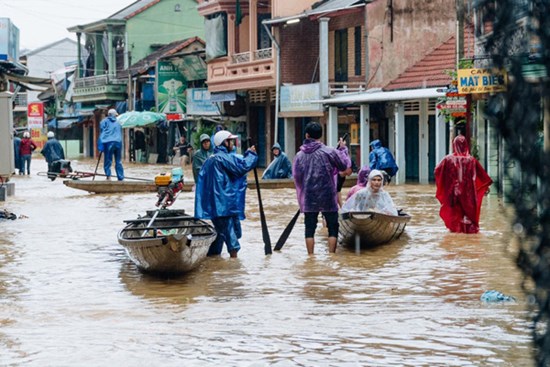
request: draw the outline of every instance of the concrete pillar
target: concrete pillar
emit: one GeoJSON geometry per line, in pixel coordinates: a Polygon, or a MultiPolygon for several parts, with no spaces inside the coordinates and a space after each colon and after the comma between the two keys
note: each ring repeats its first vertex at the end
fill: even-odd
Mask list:
{"type": "Polygon", "coordinates": [[[399,169],[396,175],[395,184],[404,184],[406,177],[405,145],[405,124],[404,103],[397,103],[394,110],[395,118],[395,158],[399,169]]]}
{"type": "Polygon", "coordinates": [[[446,136],[446,131],[447,127],[446,125],[444,116],[441,114],[437,114],[436,117],[435,136],[435,159],[436,165],[442,160],[447,153],[446,136]]]}
{"type": "Polygon", "coordinates": [[[370,106],[367,104],[360,104],[360,124],[359,128],[360,148],[360,168],[368,164],[369,164],[370,142],[370,106]]]}
{"type": "Polygon", "coordinates": [[[319,76],[321,97],[327,97],[330,95],[329,86],[329,59],[328,40],[329,28],[328,23],[330,19],[325,17],[319,19],[319,76]]]}
{"type": "Polygon", "coordinates": [[[111,76],[115,76],[116,74],[116,53],[113,47],[113,42],[114,42],[112,29],[108,28],[107,39],[107,47],[108,71],[108,75],[111,76]]]}
{"type": "Polygon", "coordinates": [[[3,181],[8,181],[15,169],[14,162],[13,126],[13,122],[12,99],[13,93],[9,92],[1,92],[0,95],[0,177],[2,177],[3,181]]]}
{"type": "Polygon", "coordinates": [[[338,134],[338,108],[334,106],[329,106],[328,120],[326,130],[326,144],[332,147],[336,147],[339,139],[338,134]]]}
{"type": "Polygon", "coordinates": [[[295,142],[295,137],[296,131],[295,124],[296,126],[295,118],[284,118],[284,129],[285,143],[284,150],[290,160],[292,161],[297,152],[297,148],[295,142]]]}
{"type": "Polygon", "coordinates": [[[420,102],[419,131],[419,182],[422,184],[429,184],[429,162],[428,158],[429,138],[428,110],[428,99],[422,99],[420,102]]]}
{"type": "Polygon", "coordinates": [[[257,15],[257,0],[249,0],[249,49],[252,55],[257,49],[258,44],[257,37],[258,32],[257,15]]]}
{"type": "Polygon", "coordinates": [[[81,66],[82,58],[82,51],[81,38],[81,34],[82,33],[78,32],[76,33],[77,39],[77,61],[76,74],[76,78],[80,78],[82,75],[82,64],[81,66]]]}

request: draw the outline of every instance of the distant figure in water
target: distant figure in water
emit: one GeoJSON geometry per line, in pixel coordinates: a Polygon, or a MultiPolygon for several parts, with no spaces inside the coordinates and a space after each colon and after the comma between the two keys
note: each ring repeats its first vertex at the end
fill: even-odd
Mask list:
{"type": "Polygon", "coordinates": [[[478,233],[479,227],[480,210],[483,197],[489,190],[492,180],[480,164],[469,152],[469,147],[465,136],[459,134],[453,141],[453,153],[445,156],[435,169],[436,197],[441,204],[440,215],[446,226],[451,232],[466,233],[478,233]]]}
{"type": "Polygon", "coordinates": [[[286,154],[282,151],[279,143],[275,143],[272,147],[271,151],[273,152],[274,159],[269,165],[264,172],[261,179],[273,179],[292,178],[292,165],[289,159],[286,154]]]}

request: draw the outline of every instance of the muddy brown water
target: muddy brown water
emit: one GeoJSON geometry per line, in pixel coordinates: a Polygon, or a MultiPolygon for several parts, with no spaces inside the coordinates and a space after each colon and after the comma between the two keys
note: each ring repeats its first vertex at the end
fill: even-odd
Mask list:
{"type": "MultiPolygon", "coordinates": [[[[299,221],[281,252],[264,256],[256,191],[249,190],[239,259],[229,259],[226,249],[221,257],[206,259],[197,270],[178,278],[161,278],[139,273],[115,238],[124,221],[155,208],[155,194],[96,195],[65,187],[59,179],[53,182],[35,173],[47,170],[42,160],[34,158],[32,176],[14,177],[17,192],[0,206],[26,218],[0,222],[0,365],[15,366],[427,366],[531,366],[532,351],[525,297],[520,289],[521,277],[509,246],[509,227],[501,201],[495,196],[486,197],[482,210],[481,234],[473,235],[449,234],[439,217],[434,185],[389,186],[389,190],[397,205],[413,216],[402,237],[393,243],[360,253],[339,247],[336,254],[327,254],[325,229],[317,228],[315,256],[308,257],[303,238],[303,217],[299,221]],[[479,295],[492,288],[519,299],[516,304],[484,304],[479,295]]],[[[297,209],[294,189],[262,191],[263,203],[273,244],[297,209]]],[[[126,176],[149,178],[171,167],[126,164],[126,176]]],[[[182,193],[173,207],[193,213],[193,193],[182,193]]],[[[93,172],[95,161],[73,161],[73,168],[93,172]]]]}

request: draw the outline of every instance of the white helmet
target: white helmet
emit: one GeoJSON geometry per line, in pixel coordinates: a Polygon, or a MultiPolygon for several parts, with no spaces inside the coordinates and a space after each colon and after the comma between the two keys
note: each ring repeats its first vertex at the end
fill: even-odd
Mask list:
{"type": "Polygon", "coordinates": [[[47,138],[54,138],[55,135],[53,131],[49,131],[47,134],[47,138]]]}
{"type": "Polygon", "coordinates": [[[235,135],[226,130],[223,130],[218,132],[214,135],[214,142],[215,146],[219,146],[222,145],[223,142],[228,139],[235,139],[239,137],[235,135]]]}

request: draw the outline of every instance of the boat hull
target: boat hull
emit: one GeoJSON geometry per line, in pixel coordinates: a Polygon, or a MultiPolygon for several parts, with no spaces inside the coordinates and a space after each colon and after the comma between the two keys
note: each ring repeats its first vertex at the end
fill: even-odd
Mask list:
{"type": "Polygon", "coordinates": [[[154,217],[156,211],[147,212],[147,215],[134,220],[129,220],[127,225],[118,232],[118,242],[126,251],[129,257],[141,271],[157,273],[176,274],[185,273],[194,269],[206,258],[210,245],[216,238],[217,234],[214,228],[206,222],[184,214],[181,210],[161,210],[153,223],[149,225],[150,220],[154,217]]]}
{"type": "Polygon", "coordinates": [[[114,193],[124,193],[147,192],[156,192],[157,188],[154,181],[131,181],[127,180],[123,181],[114,181],[100,180],[96,181],[88,180],[64,180],[63,182],[65,186],[90,192],[99,194],[114,193]]]}
{"type": "Polygon", "coordinates": [[[408,214],[401,213],[397,216],[387,215],[374,212],[353,212],[341,214],[339,218],[339,231],[338,242],[345,246],[355,247],[359,245],[364,248],[386,244],[400,237],[411,218],[408,214]]]}

